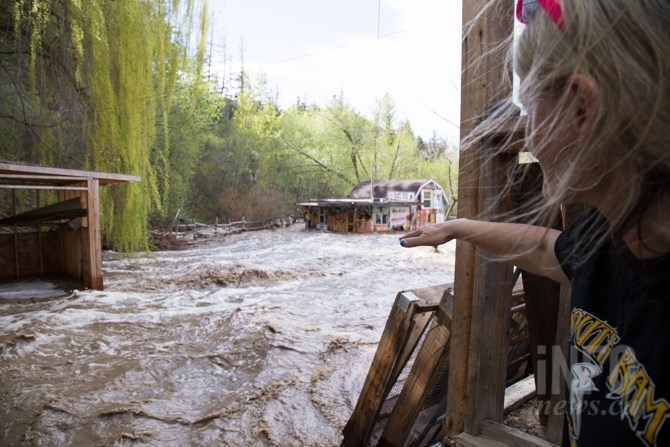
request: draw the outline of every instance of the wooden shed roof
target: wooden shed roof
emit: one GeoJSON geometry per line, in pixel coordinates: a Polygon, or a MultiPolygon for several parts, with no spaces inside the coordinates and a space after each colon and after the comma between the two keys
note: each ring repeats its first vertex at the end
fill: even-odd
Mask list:
{"type": "Polygon", "coordinates": [[[12,184],[31,183],[49,185],[61,185],[91,179],[97,179],[100,185],[106,185],[129,182],[135,182],[140,181],[140,177],[135,175],[99,172],[82,170],[57,168],[26,164],[16,163],[11,163],[0,161],[0,184],[12,184]]]}

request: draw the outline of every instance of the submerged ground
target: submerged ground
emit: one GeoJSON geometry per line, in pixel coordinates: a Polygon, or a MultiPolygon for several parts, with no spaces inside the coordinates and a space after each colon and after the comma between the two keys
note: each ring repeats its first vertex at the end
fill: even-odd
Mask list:
{"type": "Polygon", "coordinates": [[[347,235],[306,231],[296,225],[288,228],[225,236],[213,236],[184,250],[125,258],[107,252],[103,262],[106,291],[81,291],[60,299],[32,302],[0,301],[0,445],[295,446],[339,446],[342,431],[356,402],[392,304],[398,291],[452,282],[454,243],[441,246],[437,253],[431,248],[401,249],[397,235],[347,235]]]}

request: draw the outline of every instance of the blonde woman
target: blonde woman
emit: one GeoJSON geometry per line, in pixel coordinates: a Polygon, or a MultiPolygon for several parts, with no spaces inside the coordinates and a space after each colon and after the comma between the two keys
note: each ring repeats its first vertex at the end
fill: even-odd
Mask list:
{"type": "Polygon", "coordinates": [[[538,215],[552,212],[559,204],[582,203],[592,208],[563,232],[538,226],[459,219],[424,227],[401,237],[403,247],[437,246],[455,238],[468,241],[522,268],[572,286],[570,377],[567,381],[567,430],[564,445],[630,446],[670,446],[670,0],[519,0],[516,17],[526,25],[514,52],[515,72],[520,76],[520,99],[528,113],[527,146],[544,171],[543,202],[537,206],[538,215]]]}

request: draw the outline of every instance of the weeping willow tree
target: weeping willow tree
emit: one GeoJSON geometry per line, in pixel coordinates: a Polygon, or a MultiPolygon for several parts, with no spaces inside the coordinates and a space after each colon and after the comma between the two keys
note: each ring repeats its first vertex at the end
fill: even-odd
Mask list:
{"type": "Polygon", "coordinates": [[[0,80],[3,98],[14,98],[0,105],[0,130],[10,138],[0,143],[0,158],[66,167],[135,174],[142,177],[142,182],[117,189],[103,190],[101,200],[102,228],[106,241],[122,252],[148,249],[148,215],[161,209],[170,187],[169,112],[178,76],[187,72],[199,79],[203,60],[208,23],[206,0],[3,0],[0,4],[0,55],[0,80]]]}

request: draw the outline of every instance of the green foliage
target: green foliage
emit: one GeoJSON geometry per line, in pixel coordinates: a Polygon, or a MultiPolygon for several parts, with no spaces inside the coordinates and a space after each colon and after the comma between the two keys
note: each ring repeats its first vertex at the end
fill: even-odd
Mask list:
{"type": "Polygon", "coordinates": [[[455,154],[437,136],[426,142],[415,136],[409,123],[396,121],[393,100],[388,94],[380,99],[373,119],[362,115],[340,96],[320,107],[298,102],[288,110],[280,110],[273,101],[271,88],[262,76],[255,82],[243,67],[236,77],[240,85],[234,96],[224,97],[216,86],[204,81],[201,70],[204,63],[208,22],[205,0],[6,0],[0,7],[0,46],[0,93],[9,100],[0,102],[0,158],[54,166],[136,174],[143,178],[138,184],[102,189],[101,212],[105,242],[124,252],[148,249],[149,226],[165,226],[178,214],[204,220],[278,217],[294,213],[294,203],[312,198],[345,197],[354,185],[372,179],[433,178],[455,196],[455,154]]]}
{"type": "Polygon", "coordinates": [[[192,184],[192,213],[205,220],[277,217],[293,213],[294,203],[312,198],[345,197],[355,184],[372,179],[433,178],[447,190],[455,192],[453,154],[449,153],[445,142],[435,138],[427,144],[415,136],[408,122],[396,123],[393,117],[393,101],[388,95],[381,100],[376,118],[372,120],[361,115],[341,98],[335,98],[323,108],[298,103],[283,113],[261,94],[256,94],[248,88],[236,99],[229,99],[221,111],[222,116],[215,126],[217,135],[205,142],[192,184]]]}
{"type": "MultiPolygon", "coordinates": [[[[193,72],[196,79],[200,78],[207,24],[206,8],[193,0],[159,0],[151,2],[140,0],[17,0],[1,2],[0,21],[11,26],[0,34],[0,87],[4,98],[15,98],[0,105],[0,131],[8,136],[0,145],[0,158],[65,167],[138,174],[143,181],[115,190],[103,189],[101,203],[102,226],[106,240],[120,251],[148,249],[148,220],[151,213],[161,213],[170,194],[171,165],[170,114],[178,73],[193,72]],[[187,57],[191,35],[196,29],[199,34],[194,56],[187,57]]],[[[189,175],[187,166],[177,176],[177,187],[183,189],[183,176],[189,175]]]]}
{"type": "Polygon", "coordinates": [[[166,155],[165,173],[158,177],[163,179],[159,184],[159,191],[164,210],[153,212],[152,219],[154,225],[165,225],[178,213],[192,214],[197,210],[193,203],[191,191],[191,183],[198,168],[198,161],[205,147],[213,145],[215,140],[214,136],[226,100],[214,91],[209,84],[200,82],[193,76],[184,75],[178,80],[168,114],[165,126],[159,126],[158,149],[166,155]]]}
{"type": "Polygon", "coordinates": [[[273,205],[277,203],[276,199],[266,201],[261,198],[266,196],[271,197],[276,193],[278,181],[283,175],[281,151],[278,145],[278,111],[271,103],[258,101],[246,94],[242,94],[234,104],[234,110],[220,109],[223,114],[230,113],[228,119],[222,117],[216,137],[209,140],[203,150],[198,170],[198,174],[194,180],[194,192],[200,199],[196,210],[197,214],[206,218],[223,217],[246,218],[265,218],[274,214],[273,205]]]}

